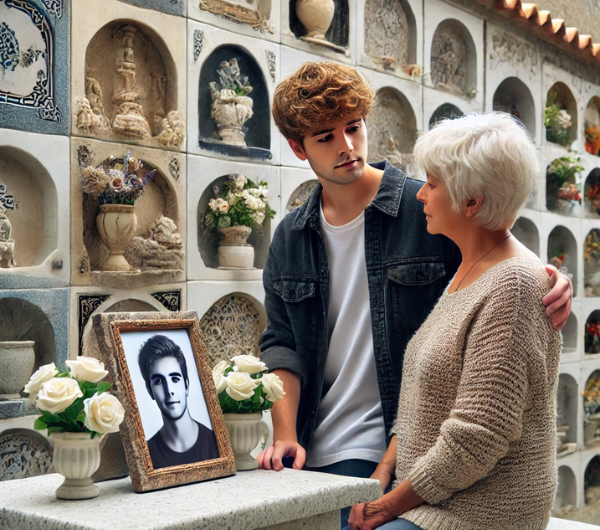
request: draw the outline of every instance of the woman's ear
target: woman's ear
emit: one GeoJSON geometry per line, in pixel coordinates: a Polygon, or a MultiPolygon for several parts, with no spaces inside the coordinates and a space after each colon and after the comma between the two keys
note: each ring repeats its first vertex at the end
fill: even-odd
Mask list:
{"type": "Polygon", "coordinates": [[[484,199],[482,195],[479,197],[475,198],[468,201],[466,206],[465,213],[467,217],[474,217],[481,207],[484,199]]]}

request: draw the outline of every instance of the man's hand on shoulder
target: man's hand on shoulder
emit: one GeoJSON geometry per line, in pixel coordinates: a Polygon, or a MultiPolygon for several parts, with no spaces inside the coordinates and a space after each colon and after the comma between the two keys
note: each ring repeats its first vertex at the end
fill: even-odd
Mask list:
{"type": "Polygon", "coordinates": [[[570,279],[551,265],[546,265],[545,269],[550,278],[550,283],[552,287],[551,291],[544,297],[543,302],[546,308],[546,313],[551,320],[552,326],[557,330],[563,330],[571,311],[571,306],[573,294],[573,287],[570,279]]]}
{"type": "Polygon", "coordinates": [[[293,468],[300,470],[303,468],[306,461],[306,451],[298,442],[290,440],[277,440],[270,446],[260,453],[258,457],[259,467],[262,469],[281,471],[284,467],[282,460],[285,457],[294,458],[293,468]]]}

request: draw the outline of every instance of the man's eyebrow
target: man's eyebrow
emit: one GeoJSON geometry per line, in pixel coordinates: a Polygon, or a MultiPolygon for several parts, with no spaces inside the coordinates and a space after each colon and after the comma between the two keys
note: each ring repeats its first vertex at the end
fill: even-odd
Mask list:
{"type": "MultiPolygon", "coordinates": [[[[333,128],[328,128],[330,129],[325,129],[312,133],[311,136],[312,137],[318,136],[322,134],[329,133],[335,129],[333,128]]],[[[360,122],[362,120],[362,116],[361,118],[357,118],[352,120],[348,122],[346,126],[352,125],[352,124],[360,122]]]]}

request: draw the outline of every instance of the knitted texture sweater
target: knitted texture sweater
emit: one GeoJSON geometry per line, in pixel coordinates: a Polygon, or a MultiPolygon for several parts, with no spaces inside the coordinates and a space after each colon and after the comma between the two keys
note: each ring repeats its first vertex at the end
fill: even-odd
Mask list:
{"type": "Polygon", "coordinates": [[[548,276],[538,260],[518,257],[506,260],[492,267],[468,287],[451,294],[446,291],[407,347],[396,423],[393,430],[397,437],[396,485],[409,478],[416,493],[427,503],[404,513],[402,517],[427,530],[543,530],[547,526],[557,483],[555,433],[556,396],[560,351],[560,334],[552,328],[541,300],[549,290],[548,276]]]}

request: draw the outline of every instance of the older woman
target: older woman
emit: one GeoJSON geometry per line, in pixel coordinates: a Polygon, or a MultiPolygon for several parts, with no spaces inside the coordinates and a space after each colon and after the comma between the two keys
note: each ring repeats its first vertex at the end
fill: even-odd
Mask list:
{"type": "Polygon", "coordinates": [[[539,168],[536,150],[527,131],[511,116],[500,112],[445,121],[421,138],[415,149],[415,165],[426,173],[427,179],[417,197],[423,204],[430,234],[444,234],[459,246],[463,259],[457,274],[406,349],[397,418],[392,441],[373,477],[380,480],[384,491],[395,473],[394,488],[379,500],[353,506],[349,522],[350,529],[499,530],[543,530],[547,525],[556,486],[555,447],[555,399],[561,339],[546,316],[542,300],[549,290],[548,277],[540,261],[509,233],[520,210],[532,192],[539,168]]]}

